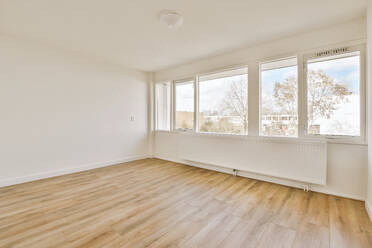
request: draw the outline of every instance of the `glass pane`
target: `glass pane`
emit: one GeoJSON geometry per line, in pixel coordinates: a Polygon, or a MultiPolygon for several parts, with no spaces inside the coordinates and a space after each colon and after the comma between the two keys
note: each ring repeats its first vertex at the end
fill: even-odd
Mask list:
{"type": "Polygon", "coordinates": [[[188,82],[176,83],[176,119],[175,128],[178,129],[192,130],[194,125],[194,81],[190,81],[188,82]]]}
{"type": "Polygon", "coordinates": [[[260,68],[261,74],[261,123],[260,134],[266,136],[292,136],[294,137],[298,135],[298,122],[297,99],[297,58],[290,58],[261,64],[260,68]]]}
{"type": "Polygon", "coordinates": [[[199,127],[201,132],[211,132],[237,134],[247,134],[248,130],[248,68],[243,68],[241,69],[233,70],[205,76],[199,77],[199,127]]]}
{"type": "Polygon", "coordinates": [[[307,64],[307,95],[308,117],[308,133],[319,135],[341,135],[360,136],[360,51],[356,52],[333,56],[317,59],[309,60],[307,64]]]}
{"type": "Polygon", "coordinates": [[[170,130],[170,116],[171,110],[170,112],[171,102],[171,86],[169,82],[167,83],[160,83],[155,85],[156,105],[156,126],[157,130],[170,130]]]}

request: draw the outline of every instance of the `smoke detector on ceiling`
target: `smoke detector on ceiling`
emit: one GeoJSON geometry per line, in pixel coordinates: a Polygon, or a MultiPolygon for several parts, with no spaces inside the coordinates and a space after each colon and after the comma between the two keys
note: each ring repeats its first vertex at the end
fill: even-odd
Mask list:
{"type": "Polygon", "coordinates": [[[180,27],[183,23],[183,16],[178,13],[174,11],[166,10],[162,11],[161,10],[159,17],[160,22],[164,24],[170,28],[176,28],[180,27]]]}

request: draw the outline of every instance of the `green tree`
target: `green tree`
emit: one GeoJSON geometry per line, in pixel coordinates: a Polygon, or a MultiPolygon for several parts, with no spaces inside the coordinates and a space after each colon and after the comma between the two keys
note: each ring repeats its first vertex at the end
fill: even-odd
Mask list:
{"type": "MultiPolygon", "coordinates": [[[[308,114],[308,119],[311,126],[317,118],[324,118],[329,119],[337,109],[337,105],[343,102],[348,102],[346,96],[351,94],[352,92],[348,90],[347,86],[336,82],[333,78],[329,76],[322,70],[313,71],[312,70],[308,72],[307,88],[308,114]]],[[[297,106],[297,85],[295,77],[290,77],[281,82],[276,82],[273,96],[277,105],[283,108],[283,112],[287,114],[295,114],[297,106]]]]}
{"type": "Polygon", "coordinates": [[[347,88],[347,86],[336,82],[333,78],[329,76],[322,70],[315,71],[309,71],[307,83],[308,92],[307,96],[308,100],[308,118],[311,125],[315,119],[319,118],[323,118],[330,119],[331,117],[337,109],[337,105],[344,102],[349,100],[345,97],[353,93],[347,88]]]}

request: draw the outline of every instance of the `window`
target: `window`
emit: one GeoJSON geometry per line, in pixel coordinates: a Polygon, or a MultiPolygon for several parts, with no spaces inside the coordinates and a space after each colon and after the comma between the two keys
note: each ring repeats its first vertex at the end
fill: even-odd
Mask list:
{"type": "Polygon", "coordinates": [[[171,116],[171,86],[170,82],[165,82],[167,83],[157,83],[155,86],[155,110],[156,122],[155,126],[157,130],[170,130],[171,116]]]}
{"type": "Polygon", "coordinates": [[[360,51],[356,51],[343,53],[337,53],[337,48],[327,53],[317,53],[321,57],[310,58],[306,60],[307,69],[306,72],[307,96],[307,133],[311,135],[326,135],[349,136],[360,136],[360,105],[361,101],[360,90],[360,51]],[[336,53],[335,55],[323,56],[333,52],[336,53]]]}
{"type": "Polygon", "coordinates": [[[260,135],[267,136],[298,136],[298,123],[297,98],[298,94],[297,71],[297,58],[288,58],[285,59],[268,62],[260,64],[260,135]]]}
{"type": "Polygon", "coordinates": [[[194,80],[188,80],[186,81],[181,81],[175,82],[175,129],[180,130],[194,130],[194,80]]]}
{"type": "MultiPolygon", "coordinates": [[[[339,48],[307,54],[303,54],[299,57],[289,57],[259,63],[259,119],[258,121],[253,113],[254,123],[259,122],[259,135],[274,137],[301,137],[316,136],[327,139],[333,139],[337,142],[364,142],[366,132],[365,85],[365,44],[351,47],[339,48]]],[[[227,69],[223,71],[199,75],[183,80],[155,84],[155,107],[156,121],[155,126],[157,130],[172,130],[191,131],[203,133],[211,133],[248,135],[248,66],[232,69],[227,69]]]]}
{"type": "Polygon", "coordinates": [[[228,133],[233,134],[247,134],[248,130],[248,68],[244,66],[244,68],[226,71],[218,73],[201,76],[199,78],[199,128],[200,132],[228,133]]]}

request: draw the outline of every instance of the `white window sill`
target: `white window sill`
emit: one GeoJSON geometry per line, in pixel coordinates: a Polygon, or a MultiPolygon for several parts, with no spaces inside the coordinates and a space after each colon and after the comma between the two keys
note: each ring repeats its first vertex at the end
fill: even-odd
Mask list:
{"type": "Polygon", "coordinates": [[[291,137],[269,136],[261,136],[238,134],[215,133],[211,133],[188,131],[181,131],[173,130],[175,131],[160,130],[156,130],[155,133],[163,133],[183,135],[191,136],[204,137],[216,137],[230,139],[235,139],[252,140],[272,142],[279,143],[322,143],[339,144],[358,145],[367,146],[367,143],[362,141],[359,139],[332,138],[322,137],[291,137]]]}

